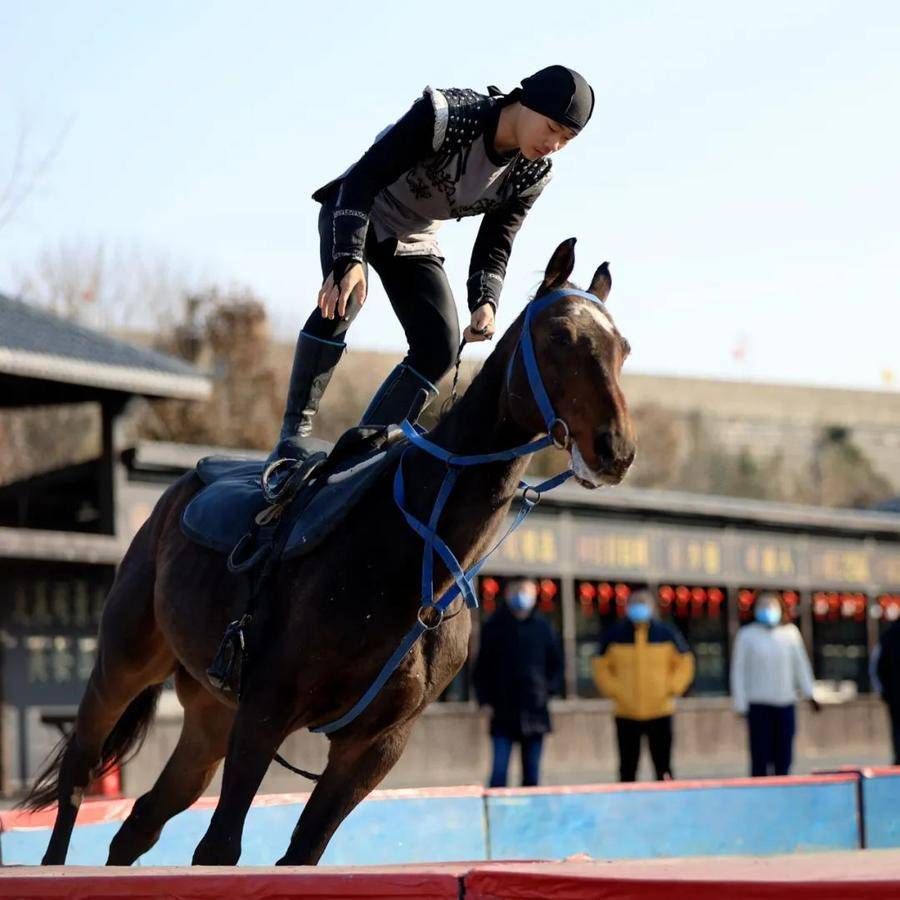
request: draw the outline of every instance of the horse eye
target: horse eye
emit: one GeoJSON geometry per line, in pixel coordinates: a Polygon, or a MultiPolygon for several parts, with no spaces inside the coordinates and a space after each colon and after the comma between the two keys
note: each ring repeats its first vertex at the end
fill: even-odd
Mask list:
{"type": "Polygon", "coordinates": [[[566,328],[558,328],[551,331],[550,335],[550,339],[553,344],[560,346],[571,346],[574,342],[575,338],[573,332],[566,328]]]}

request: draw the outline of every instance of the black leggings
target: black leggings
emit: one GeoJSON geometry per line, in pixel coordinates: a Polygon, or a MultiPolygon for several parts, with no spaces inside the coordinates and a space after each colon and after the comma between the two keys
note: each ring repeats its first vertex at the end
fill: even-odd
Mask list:
{"type": "MultiPolygon", "coordinates": [[[[409,349],[403,362],[435,384],[455,362],[460,340],[457,311],[448,280],[440,259],[429,256],[394,256],[396,241],[390,240],[376,242],[373,229],[370,225],[365,248],[366,259],[378,274],[392,306],[404,330],[409,349]]],[[[317,307],[304,325],[304,331],[316,337],[328,340],[345,340],[345,334],[359,311],[358,303],[349,302],[345,318],[325,319],[317,307]]],[[[322,205],[319,217],[320,258],[324,279],[332,270],[333,229],[332,225],[333,201],[322,205]]]]}

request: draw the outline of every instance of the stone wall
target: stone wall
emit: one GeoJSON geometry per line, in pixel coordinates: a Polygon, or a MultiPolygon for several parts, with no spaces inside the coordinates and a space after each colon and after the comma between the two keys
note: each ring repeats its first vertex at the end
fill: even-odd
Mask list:
{"type": "MultiPolygon", "coordinates": [[[[486,714],[467,703],[433,704],[414,727],[408,748],[381,787],[417,787],[484,783],[490,767],[490,753],[486,714]]],[[[799,709],[794,771],[799,774],[846,764],[888,764],[890,760],[888,728],[883,704],[875,698],[861,697],[848,703],[827,706],[816,716],[804,704],[799,709]]],[[[554,732],[547,740],[542,780],[549,785],[616,781],[617,767],[614,726],[609,702],[602,701],[559,701],[553,707],[554,732]]],[[[748,774],[745,722],[732,711],[729,699],[685,698],[675,719],[674,771],[681,778],[741,776],[748,774]]],[[[125,793],[136,796],[150,787],[176,742],[180,727],[180,715],[166,702],[146,744],[124,773],[125,793]]],[[[321,736],[298,731],[281,748],[282,755],[296,766],[319,773],[324,766],[328,740],[321,736]]],[[[311,790],[312,784],[273,763],[262,785],[260,793],[301,792],[311,790]]],[[[642,779],[652,778],[648,759],[644,758],[640,774],[642,779]]],[[[518,779],[518,760],[514,759],[510,784],[518,779]]],[[[206,793],[218,794],[220,774],[206,793]]]]}

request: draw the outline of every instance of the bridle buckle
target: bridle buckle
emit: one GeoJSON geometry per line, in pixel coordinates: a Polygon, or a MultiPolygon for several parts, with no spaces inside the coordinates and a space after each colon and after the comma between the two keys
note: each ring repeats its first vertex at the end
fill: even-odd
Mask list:
{"type": "Polygon", "coordinates": [[[571,437],[569,428],[565,421],[561,418],[557,417],[549,425],[548,433],[554,446],[563,450],[568,450],[571,443],[571,437]],[[564,437],[559,441],[554,433],[554,431],[557,425],[562,426],[564,437]]]}

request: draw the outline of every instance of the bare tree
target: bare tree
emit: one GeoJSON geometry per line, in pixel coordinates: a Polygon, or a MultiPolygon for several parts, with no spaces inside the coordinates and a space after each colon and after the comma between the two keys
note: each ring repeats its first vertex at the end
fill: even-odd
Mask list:
{"type": "Polygon", "coordinates": [[[45,177],[60,153],[72,124],[71,119],[59,132],[46,151],[36,154],[31,151],[29,129],[25,123],[20,127],[13,154],[11,167],[8,175],[0,190],[0,231],[9,224],[45,177]]]}
{"type": "Polygon", "coordinates": [[[161,252],[142,250],[137,247],[120,244],[109,247],[102,244],[73,240],[44,248],[32,264],[18,273],[18,289],[21,296],[62,316],[102,330],[141,329],[154,332],[175,327],[180,320],[184,296],[196,290],[199,278],[161,252]]]}

